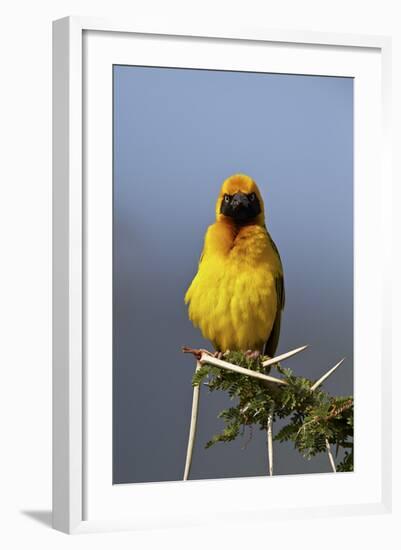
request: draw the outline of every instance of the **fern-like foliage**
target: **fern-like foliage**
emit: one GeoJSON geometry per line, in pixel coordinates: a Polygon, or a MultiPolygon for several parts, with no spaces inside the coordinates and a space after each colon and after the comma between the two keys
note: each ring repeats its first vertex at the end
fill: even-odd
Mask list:
{"type": "Polygon", "coordinates": [[[241,352],[225,352],[224,360],[239,366],[266,374],[273,368],[288,383],[284,385],[271,383],[233,372],[220,369],[214,366],[204,365],[197,370],[193,377],[193,385],[205,383],[210,391],[227,391],[235,405],[220,412],[219,417],[226,423],[223,431],[205,444],[207,449],[216,443],[231,441],[243,434],[245,426],[256,426],[266,431],[269,416],[272,415],[273,421],[279,418],[288,421],[273,438],[277,441],[292,441],[296,449],[307,459],[326,450],[326,440],[336,448],[336,454],[341,448],[345,449],[344,459],[337,466],[337,471],[353,471],[353,400],[352,396],[342,397],[334,397],[319,388],[311,392],[313,381],[303,377],[295,376],[291,369],[281,367],[279,363],[268,368],[263,367],[262,363],[267,357],[241,352]]]}

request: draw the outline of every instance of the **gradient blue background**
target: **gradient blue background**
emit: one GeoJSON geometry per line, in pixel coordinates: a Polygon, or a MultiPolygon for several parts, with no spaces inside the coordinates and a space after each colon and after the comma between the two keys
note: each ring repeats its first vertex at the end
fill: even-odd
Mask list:
{"type": "MultiPolygon", "coordinates": [[[[182,479],[184,465],[192,394],[193,358],[180,353],[181,345],[209,346],[188,320],[183,296],[195,273],[207,226],[213,222],[215,203],[221,182],[231,173],[244,172],[254,177],[265,199],[267,225],[282,255],[287,297],[278,352],[309,343],[308,351],[285,363],[297,373],[315,379],[345,355],[347,361],[325,387],[336,394],[352,394],[353,383],[353,80],[345,78],[114,66],[114,266],[113,479],[115,483],[182,479]]],[[[266,474],[266,434],[254,429],[253,438],[243,451],[245,439],[204,450],[204,443],[223,426],[216,414],[230,402],[224,394],[202,392],[198,433],[191,475],[192,479],[260,475],[266,474]]],[[[282,474],[330,471],[326,454],[306,462],[289,444],[275,444],[275,473],[282,474]]]]}

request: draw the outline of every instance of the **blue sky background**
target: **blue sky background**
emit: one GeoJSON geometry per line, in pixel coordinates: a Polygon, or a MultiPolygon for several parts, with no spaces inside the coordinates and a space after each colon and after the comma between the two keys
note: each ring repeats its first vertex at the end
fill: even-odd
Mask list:
{"type": "MultiPolygon", "coordinates": [[[[282,323],[279,353],[307,343],[311,348],[287,363],[296,373],[315,379],[345,355],[347,361],[325,387],[331,392],[345,395],[353,392],[353,79],[346,78],[114,66],[114,362],[113,391],[114,483],[182,479],[184,465],[192,394],[191,383],[194,361],[180,352],[181,345],[209,346],[188,320],[183,296],[195,273],[207,226],[214,222],[214,206],[222,180],[234,172],[246,172],[257,181],[265,201],[267,226],[279,249],[284,266],[287,301],[282,323]]],[[[266,435],[255,430],[251,441],[243,451],[243,441],[217,445],[205,451],[204,443],[223,426],[216,414],[229,403],[225,394],[202,392],[198,432],[191,477],[195,479],[266,474],[266,435]]],[[[330,471],[325,454],[306,462],[289,444],[275,444],[275,473],[284,474],[330,471]]]]}

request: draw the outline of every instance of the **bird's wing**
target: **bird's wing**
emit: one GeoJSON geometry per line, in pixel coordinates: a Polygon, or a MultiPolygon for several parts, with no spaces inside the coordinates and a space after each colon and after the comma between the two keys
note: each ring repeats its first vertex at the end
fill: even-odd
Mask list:
{"type": "Polygon", "coordinates": [[[273,327],[268,339],[264,345],[263,354],[273,357],[276,351],[278,344],[280,334],[281,320],[281,313],[285,305],[285,291],[283,271],[282,264],[279,252],[274,242],[266,228],[266,232],[273,249],[277,255],[280,266],[280,271],[276,274],[275,281],[277,300],[277,309],[273,327]]]}

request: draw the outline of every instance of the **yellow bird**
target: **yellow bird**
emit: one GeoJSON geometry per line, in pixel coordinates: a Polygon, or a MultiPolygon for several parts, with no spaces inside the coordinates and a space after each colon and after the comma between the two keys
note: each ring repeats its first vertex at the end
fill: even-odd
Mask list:
{"type": "Polygon", "coordinates": [[[263,199],[257,186],[252,178],[244,174],[234,174],[223,182],[216,204],[216,222],[208,228],[205,237],[203,250],[198,267],[198,271],[185,295],[190,321],[200,329],[204,338],[210,340],[217,351],[236,350],[256,350],[273,357],[279,341],[281,314],[285,300],[283,270],[279,252],[266,227],[265,223],[263,199]]]}

